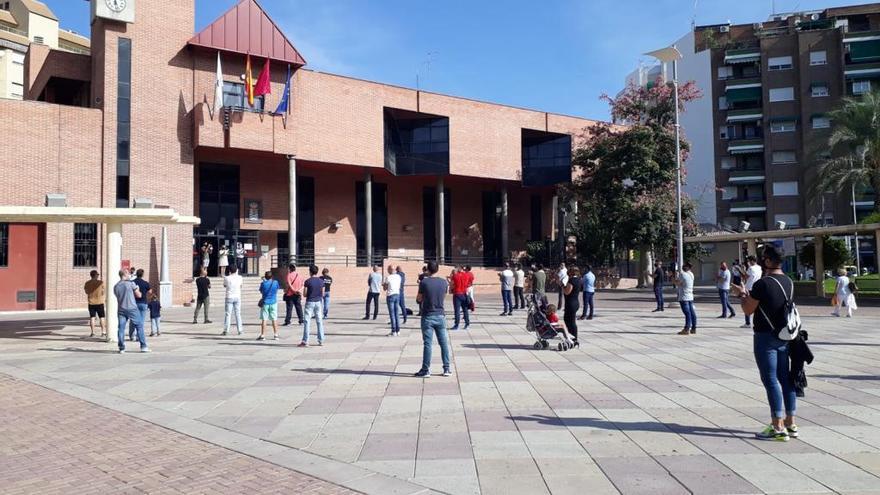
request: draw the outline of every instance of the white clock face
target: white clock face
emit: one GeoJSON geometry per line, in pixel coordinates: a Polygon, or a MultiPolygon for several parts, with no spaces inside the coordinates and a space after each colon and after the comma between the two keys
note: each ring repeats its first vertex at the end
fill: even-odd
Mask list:
{"type": "Polygon", "coordinates": [[[126,8],[127,2],[126,0],[105,0],[107,7],[111,10],[118,13],[123,11],[126,8]]]}

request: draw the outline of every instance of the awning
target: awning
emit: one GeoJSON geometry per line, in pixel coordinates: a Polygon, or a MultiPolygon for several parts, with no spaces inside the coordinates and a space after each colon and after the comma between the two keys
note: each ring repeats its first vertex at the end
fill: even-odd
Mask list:
{"type": "Polygon", "coordinates": [[[775,117],[770,117],[769,122],[771,123],[792,122],[796,123],[800,120],[797,116],[779,116],[775,117]]]}
{"type": "Polygon", "coordinates": [[[850,60],[854,62],[863,62],[880,60],[880,40],[869,40],[865,41],[853,42],[849,43],[849,50],[850,60]]]}
{"type": "Polygon", "coordinates": [[[725,64],[733,64],[754,63],[760,61],[760,53],[748,53],[750,54],[738,55],[727,55],[724,60],[725,64]]]}
{"type": "Polygon", "coordinates": [[[737,122],[756,121],[763,119],[762,111],[756,108],[754,112],[735,114],[728,113],[726,120],[729,123],[737,122]]]}
{"type": "Polygon", "coordinates": [[[748,145],[728,145],[728,153],[733,155],[744,154],[750,154],[759,153],[763,152],[764,148],[764,144],[752,144],[748,145]]]}
{"type": "Polygon", "coordinates": [[[730,89],[725,92],[725,96],[728,103],[733,103],[760,100],[762,95],[762,87],[749,87],[747,88],[742,88],[730,89]]]}

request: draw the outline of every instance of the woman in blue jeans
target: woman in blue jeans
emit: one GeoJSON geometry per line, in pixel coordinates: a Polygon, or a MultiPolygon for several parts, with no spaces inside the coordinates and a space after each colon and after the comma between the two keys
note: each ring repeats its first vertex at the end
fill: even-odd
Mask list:
{"type": "Polygon", "coordinates": [[[799,435],[798,427],[795,423],[796,405],[796,392],[793,380],[789,372],[788,343],[778,338],[778,330],[784,327],[787,321],[786,302],[793,297],[794,286],[792,280],[781,271],[782,258],[781,253],[772,245],[764,246],[759,262],[764,269],[765,276],[754,283],[750,292],[741,286],[733,286],[734,293],[743,296],[742,309],[746,315],[754,315],[753,351],[763,385],[767,394],[771,415],[771,424],[755,436],[760,439],[784,442],[799,435]]]}

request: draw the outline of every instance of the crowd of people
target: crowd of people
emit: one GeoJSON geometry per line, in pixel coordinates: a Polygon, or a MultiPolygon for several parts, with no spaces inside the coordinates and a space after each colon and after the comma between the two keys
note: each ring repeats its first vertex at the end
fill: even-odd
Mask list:
{"type": "MultiPolygon", "coordinates": [[[[799,434],[795,421],[797,391],[789,364],[791,345],[782,333],[793,307],[794,283],[781,269],[782,255],[773,245],[763,246],[760,256],[749,256],[742,265],[735,261],[732,266],[722,263],[716,277],[716,285],[721,305],[720,319],[734,318],[737,313],[730,297],[739,297],[746,328],[752,328],[754,356],[771,410],[770,426],[757,434],[758,438],[785,441],[799,434]]],[[[591,267],[561,263],[551,279],[541,264],[530,265],[528,274],[521,264],[506,264],[498,274],[502,309],[501,316],[513,315],[514,311],[539,306],[551,326],[557,328],[568,348],[578,344],[578,320],[594,318],[597,280],[591,267]],[[547,287],[557,290],[557,304],[548,304],[547,287]],[[533,303],[527,305],[527,286],[533,303]],[[561,322],[557,311],[564,313],[561,322]]],[[[475,309],[475,276],[470,266],[458,266],[446,277],[438,276],[439,266],[432,260],[424,265],[418,277],[417,304],[423,341],[423,362],[415,377],[430,377],[434,338],[440,346],[443,376],[450,376],[452,372],[445,303],[447,295],[451,294],[455,323],[449,330],[469,329],[475,309]]],[[[329,269],[310,264],[307,277],[300,275],[295,265],[290,264],[281,284],[270,271],[265,273],[259,287],[260,342],[265,340],[270,327],[273,339],[278,339],[278,292],[286,306],[283,325],[291,325],[294,313],[303,329],[299,347],[312,345],[312,321],[316,324],[316,345],[323,346],[325,339],[324,321],[329,317],[330,293],[333,282],[329,269]]],[[[144,326],[149,318],[152,338],[161,335],[161,307],[156,292],[144,278],[144,269],[119,271],[120,280],[112,289],[118,303],[118,344],[120,354],[125,352],[125,328],[129,329],[129,340],[138,340],[142,352],[149,352],[144,326]]],[[[397,337],[413,312],[406,305],[406,274],[400,266],[389,265],[383,278],[381,265],[375,265],[367,277],[364,321],[378,318],[380,294],[385,293],[391,337],[397,337]]],[[[241,304],[243,279],[236,264],[226,264],[223,279],[225,313],[222,334],[227,336],[234,321],[238,335],[244,335],[241,304]]],[[[694,276],[691,264],[685,263],[672,278],[685,322],[680,335],[696,335],[698,321],[694,303],[694,276]]],[[[84,287],[88,301],[90,337],[94,337],[97,325],[105,338],[109,336],[106,326],[104,302],[105,288],[97,271],[92,271],[84,287]]],[[[204,323],[210,324],[211,283],[205,265],[195,282],[197,292],[192,323],[197,325],[200,312],[204,323]]],[[[835,316],[841,316],[842,308],[847,307],[847,317],[856,309],[855,285],[842,270],[835,282],[835,316]]],[[[658,261],[653,274],[656,312],[665,311],[663,288],[670,277],[658,261]]]]}

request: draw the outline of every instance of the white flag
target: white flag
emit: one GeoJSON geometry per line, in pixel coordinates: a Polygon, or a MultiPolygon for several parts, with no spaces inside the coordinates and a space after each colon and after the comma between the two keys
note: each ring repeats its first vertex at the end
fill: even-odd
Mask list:
{"type": "Polygon", "coordinates": [[[215,85],[214,104],[214,113],[223,108],[223,75],[221,67],[220,53],[218,50],[217,59],[217,69],[215,85]]]}

